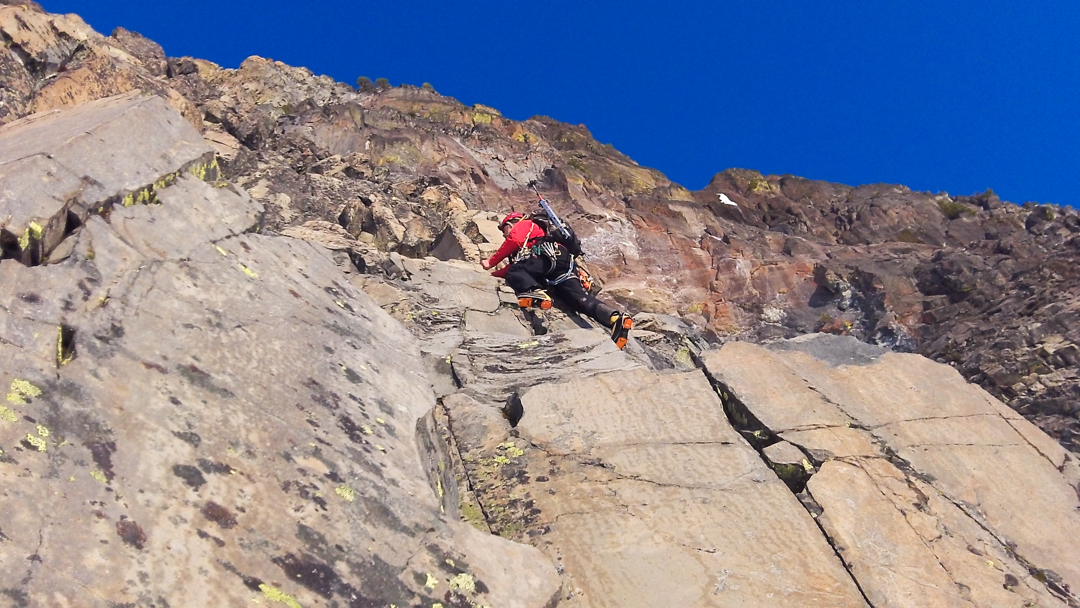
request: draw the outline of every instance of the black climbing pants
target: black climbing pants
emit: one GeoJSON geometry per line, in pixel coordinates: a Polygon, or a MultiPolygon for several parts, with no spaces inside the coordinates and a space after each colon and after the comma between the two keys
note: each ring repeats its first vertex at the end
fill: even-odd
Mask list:
{"type": "Polygon", "coordinates": [[[546,289],[552,294],[567,302],[576,312],[589,316],[606,328],[612,325],[611,317],[616,311],[588,293],[583,287],[577,276],[573,276],[556,285],[551,285],[546,281],[558,278],[569,270],[572,258],[565,248],[560,246],[556,248],[558,253],[555,259],[542,255],[533,255],[510,265],[505,275],[506,282],[517,294],[538,289],[546,289]]]}

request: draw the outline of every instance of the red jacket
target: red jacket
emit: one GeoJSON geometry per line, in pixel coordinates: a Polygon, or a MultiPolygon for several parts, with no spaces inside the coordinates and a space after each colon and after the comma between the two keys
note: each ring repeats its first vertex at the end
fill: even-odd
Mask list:
{"type": "MultiPolygon", "coordinates": [[[[499,248],[488,261],[490,266],[494,267],[505,259],[512,256],[525,247],[532,244],[536,240],[545,236],[543,229],[533,222],[527,219],[523,219],[514,224],[507,238],[499,248]]],[[[493,271],[491,275],[502,278],[508,267],[493,271]]]]}

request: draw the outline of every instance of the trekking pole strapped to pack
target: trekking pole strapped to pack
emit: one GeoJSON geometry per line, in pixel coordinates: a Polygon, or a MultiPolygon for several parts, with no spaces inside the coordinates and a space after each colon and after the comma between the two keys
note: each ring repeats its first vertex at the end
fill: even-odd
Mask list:
{"type": "Polygon", "coordinates": [[[539,200],[540,205],[548,216],[551,222],[559,231],[566,240],[571,239],[571,232],[567,226],[556,214],[548,201],[537,190],[535,181],[531,181],[529,184],[537,195],[539,200]]]}
{"type": "Polygon", "coordinates": [[[537,194],[541,209],[532,214],[529,219],[540,225],[546,234],[546,238],[563,246],[574,256],[584,255],[581,243],[573,229],[555,213],[549,202],[537,191],[534,181],[529,184],[537,194]]]}

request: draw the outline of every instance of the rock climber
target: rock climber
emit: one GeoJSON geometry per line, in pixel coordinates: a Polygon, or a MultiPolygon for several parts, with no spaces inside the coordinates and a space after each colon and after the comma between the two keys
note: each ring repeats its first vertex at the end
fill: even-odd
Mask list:
{"type": "Polygon", "coordinates": [[[588,293],[583,286],[575,268],[573,257],[565,246],[557,242],[546,234],[543,228],[520,213],[507,214],[498,227],[506,238],[497,251],[480,265],[487,271],[509,257],[510,265],[492,272],[493,276],[503,278],[514,291],[522,308],[536,307],[546,310],[552,307],[552,299],[545,290],[545,286],[567,302],[580,314],[585,314],[612,331],[610,336],[620,350],[624,347],[633,324],[632,316],[608,306],[588,293]]]}

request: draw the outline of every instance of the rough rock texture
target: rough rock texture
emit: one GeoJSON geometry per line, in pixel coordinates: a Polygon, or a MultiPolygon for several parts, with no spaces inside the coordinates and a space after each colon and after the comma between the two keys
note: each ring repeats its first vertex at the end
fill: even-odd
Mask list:
{"type": "Polygon", "coordinates": [[[562,384],[537,387],[523,397],[524,416],[518,426],[526,464],[518,478],[532,481],[534,505],[529,518],[548,552],[556,554],[576,590],[571,606],[662,606],[866,606],[863,596],[799,502],[728,423],[719,400],[701,372],[659,376],[648,373],[620,372],[562,384]]]}
{"type": "Polygon", "coordinates": [[[954,370],[916,355],[892,353],[843,338],[817,334],[764,347],[732,342],[703,356],[705,367],[721,388],[729,411],[759,447],[782,440],[800,448],[817,469],[806,484],[806,500],[818,510],[818,520],[873,605],[995,606],[1076,605],[1080,579],[1075,538],[1080,537],[1080,469],[1075,458],[981,388],[966,383],[954,370]]]}
{"type": "MultiPolygon", "coordinates": [[[[5,514],[0,530],[0,596],[19,606],[240,605],[255,601],[307,606],[471,605],[546,607],[559,589],[554,568],[536,550],[492,537],[442,515],[420,453],[419,422],[436,404],[416,339],[352,285],[324,249],[297,239],[254,234],[263,206],[227,183],[208,184],[187,174],[156,190],[154,200],[91,215],[67,239],[75,242],[71,254],[57,264],[33,266],[9,258],[0,262],[0,373],[8,396],[0,410],[0,508],[5,514]]],[[[33,118],[46,154],[100,189],[81,191],[89,208],[97,209],[113,195],[112,174],[143,175],[136,182],[157,183],[185,163],[149,166],[121,154],[145,146],[144,161],[187,148],[184,134],[169,129],[183,120],[160,102],[122,99],[33,118]],[[115,151],[109,172],[95,155],[80,153],[83,138],[50,137],[74,129],[72,125],[105,124],[91,132],[99,149],[115,151]],[[131,104],[148,136],[137,142],[114,122],[131,114],[116,110],[131,104]]],[[[22,134],[19,124],[0,129],[0,149],[22,134]]]]}
{"type": "Polygon", "coordinates": [[[198,132],[183,118],[170,111],[160,98],[130,94],[91,102],[66,111],[43,112],[2,126],[0,134],[5,144],[0,151],[0,178],[5,185],[0,197],[5,213],[0,218],[0,243],[6,256],[33,265],[48,259],[50,252],[92,213],[105,216],[111,213],[113,206],[155,202],[157,191],[175,182],[180,175],[190,173],[202,179],[215,179],[218,163],[198,132]]]}
{"type": "Polygon", "coordinates": [[[36,3],[0,1],[0,320],[0,379],[7,394],[0,413],[0,597],[16,606],[217,605],[495,607],[678,605],[1077,606],[1080,473],[1073,453],[1079,428],[1077,216],[1070,208],[911,192],[897,185],[847,186],[730,169],[693,194],[594,140],[585,128],[538,117],[521,122],[414,87],[362,90],[255,56],[233,71],[194,58],[168,58],[155,43],[123,28],[104,38],[73,16],[46,15],[36,3]],[[637,323],[626,350],[616,350],[604,329],[564,308],[530,313],[476,263],[499,246],[498,216],[533,206],[532,179],[584,237],[589,263],[609,299],[634,312],[637,323]],[[775,341],[818,330],[862,339],[828,337],[775,341]],[[957,369],[884,349],[926,352],[957,369]]]}
{"type": "Polygon", "coordinates": [[[253,56],[232,70],[195,58],[167,58],[155,43],[121,28],[107,38],[92,31],[76,16],[48,15],[32,2],[0,6],[0,30],[7,45],[1,55],[0,121],[132,90],[160,95],[186,116],[223,160],[225,174],[266,206],[266,226],[276,231],[314,221],[337,222],[365,245],[406,256],[475,261],[491,253],[500,237],[485,230],[485,223],[510,209],[527,210],[534,200],[526,185],[533,178],[584,238],[590,264],[610,295],[635,311],[677,316],[716,342],[733,338],[765,340],[819,331],[850,335],[904,352],[917,352],[951,364],[1076,452],[1080,427],[1080,274],[1080,218],[1073,209],[1030,203],[1019,206],[1000,201],[992,192],[969,196],[913,192],[902,186],[878,184],[856,187],[732,168],[716,175],[705,189],[692,193],[592,138],[587,129],[540,117],[514,122],[488,106],[465,106],[434,91],[405,85],[383,90],[359,90],[303,69],[253,56]]]}
{"type": "Polygon", "coordinates": [[[964,382],[954,370],[916,355],[898,354],[848,338],[823,335],[761,347],[737,342],[695,354],[710,373],[679,373],[654,361],[678,357],[670,350],[648,352],[636,337],[622,353],[614,349],[604,333],[556,310],[543,315],[544,334],[535,336],[527,316],[500,303],[496,284],[471,265],[407,258],[397,279],[360,275],[354,279],[420,338],[441,405],[431,423],[451,446],[440,458],[448,467],[438,486],[447,513],[457,512],[476,527],[538,547],[557,564],[563,583],[561,606],[685,605],[1074,606],[1075,546],[1080,469],[1066,450],[983,390],[964,382]]]}

